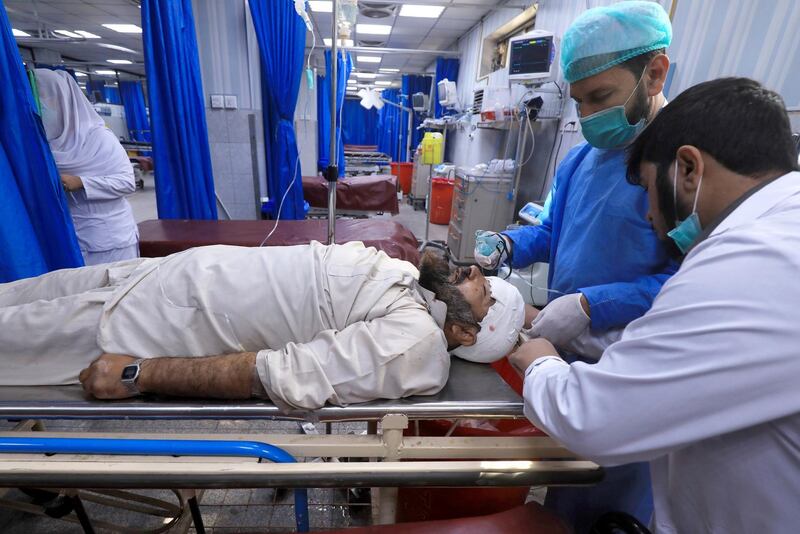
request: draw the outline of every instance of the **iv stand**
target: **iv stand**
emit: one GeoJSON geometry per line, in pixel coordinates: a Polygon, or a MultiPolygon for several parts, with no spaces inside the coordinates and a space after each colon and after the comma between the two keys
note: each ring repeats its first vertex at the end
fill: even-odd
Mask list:
{"type": "Polygon", "coordinates": [[[329,163],[325,171],[325,177],[328,183],[328,224],[327,241],[329,245],[335,244],[336,200],[336,194],[338,175],[338,163],[335,159],[338,157],[336,127],[338,86],[337,81],[338,55],[337,44],[338,38],[337,15],[337,1],[333,0],[332,8],[331,72],[329,73],[331,90],[330,100],[331,114],[329,163]]]}

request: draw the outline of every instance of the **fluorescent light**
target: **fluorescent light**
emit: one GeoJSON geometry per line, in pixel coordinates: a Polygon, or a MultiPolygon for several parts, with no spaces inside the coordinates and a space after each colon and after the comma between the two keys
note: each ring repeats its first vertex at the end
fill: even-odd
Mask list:
{"type": "Polygon", "coordinates": [[[105,75],[112,76],[116,75],[116,71],[112,70],[106,70],[100,69],[102,70],[95,70],[94,73],[100,75],[105,75]]]}
{"type": "Polygon", "coordinates": [[[391,86],[392,82],[390,81],[389,81],[380,80],[375,82],[375,85],[382,86],[391,86]]]}
{"type": "Polygon", "coordinates": [[[380,63],[382,59],[380,56],[359,56],[361,55],[357,56],[357,60],[360,62],[369,63],[380,63]]]}
{"type": "Polygon", "coordinates": [[[75,74],[76,77],[84,77],[89,76],[86,73],[78,71],[76,71],[75,74]]]}
{"type": "Polygon", "coordinates": [[[12,28],[12,33],[14,37],[30,37],[30,34],[24,31],[14,28],[12,28]]]}
{"type": "Polygon", "coordinates": [[[82,36],[87,39],[100,39],[101,37],[97,35],[87,31],[81,30],[77,30],[74,32],[82,36]]]}
{"type": "Polygon", "coordinates": [[[332,1],[318,0],[309,0],[309,6],[312,11],[322,13],[332,13],[332,1]]]}
{"type": "MultiPolygon", "coordinates": [[[[344,47],[353,47],[355,42],[351,39],[344,40],[340,39],[337,42],[337,46],[344,47]]],[[[326,47],[331,47],[332,43],[332,38],[324,38],[323,41],[326,47]]]]}
{"type": "Polygon", "coordinates": [[[106,62],[113,64],[128,65],[132,64],[132,62],[128,60],[120,59],[110,59],[106,62]]]}
{"type": "Polygon", "coordinates": [[[367,73],[357,72],[359,73],[354,73],[354,74],[357,78],[364,79],[374,79],[378,76],[374,73],[367,73]]]}
{"type": "Polygon", "coordinates": [[[403,5],[399,13],[399,16],[406,17],[431,18],[438,18],[444,9],[444,6],[422,5],[403,5]]]}
{"type": "Polygon", "coordinates": [[[356,84],[357,83],[356,80],[352,79],[348,79],[347,82],[348,85],[356,84]]]}
{"type": "Polygon", "coordinates": [[[400,70],[396,68],[381,68],[380,67],[379,72],[386,73],[399,73],[400,70]]]}
{"type": "Polygon", "coordinates": [[[103,47],[109,49],[125,52],[134,54],[138,54],[138,52],[134,50],[124,47],[112,44],[102,43],[97,43],[98,46],[103,47]]]}
{"type": "Polygon", "coordinates": [[[138,26],[133,24],[103,24],[102,26],[108,29],[121,33],[133,33],[138,34],[142,33],[142,29],[138,26]]]}
{"type": "Polygon", "coordinates": [[[82,36],[76,33],[66,30],[54,30],[54,33],[67,37],[72,38],[81,38],[82,36]]]}
{"type": "Polygon", "coordinates": [[[392,27],[390,25],[370,24],[356,24],[356,30],[358,34],[386,35],[390,35],[392,27]]]}

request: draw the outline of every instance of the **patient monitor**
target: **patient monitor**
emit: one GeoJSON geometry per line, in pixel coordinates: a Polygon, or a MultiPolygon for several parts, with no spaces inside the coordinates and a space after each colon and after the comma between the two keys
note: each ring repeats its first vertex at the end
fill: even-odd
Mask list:
{"type": "Polygon", "coordinates": [[[555,80],[555,61],[557,41],[553,32],[545,30],[534,30],[519,36],[509,39],[509,78],[510,82],[541,84],[555,80]]]}

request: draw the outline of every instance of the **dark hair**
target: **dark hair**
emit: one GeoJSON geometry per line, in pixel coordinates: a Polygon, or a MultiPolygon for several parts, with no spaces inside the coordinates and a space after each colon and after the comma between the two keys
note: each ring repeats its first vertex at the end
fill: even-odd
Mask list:
{"type": "Polygon", "coordinates": [[[639,55],[627,60],[617,66],[619,66],[630,71],[635,77],[637,79],[642,76],[644,70],[654,57],[667,53],[665,48],[660,49],[654,50],[639,55]]]}
{"type": "Polygon", "coordinates": [[[655,163],[658,177],[666,176],[669,167],[675,159],[678,148],[684,145],[691,145],[707,153],[727,169],[741,175],[757,178],[773,172],[787,173],[798,169],[797,157],[792,139],[790,123],[782,97],[750,78],[720,78],[696,85],[686,90],[664,108],[628,149],[627,174],[629,183],[640,184],[640,165],[645,161],[655,163]]]}
{"type": "Polygon", "coordinates": [[[421,286],[435,294],[437,299],[446,304],[447,308],[446,321],[468,327],[474,327],[479,331],[480,327],[473,314],[470,306],[462,294],[454,284],[450,282],[451,269],[448,262],[443,256],[428,249],[422,256],[419,267],[420,275],[419,282],[421,286]]]}

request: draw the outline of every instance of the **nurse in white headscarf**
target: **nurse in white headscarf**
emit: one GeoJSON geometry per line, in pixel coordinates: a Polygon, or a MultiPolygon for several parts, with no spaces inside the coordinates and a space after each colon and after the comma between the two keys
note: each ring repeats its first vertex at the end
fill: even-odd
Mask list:
{"type": "Polygon", "coordinates": [[[67,72],[36,68],[36,78],[42,110],[41,115],[46,135],[64,186],[82,254],[87,265],[94,265],[138,257],[138,232],[131,208],[125,197],[136,190],[133,169],[125,151],[112,131],[106,128],[104,121],[96,112],[75,81],[67,72]]]}

